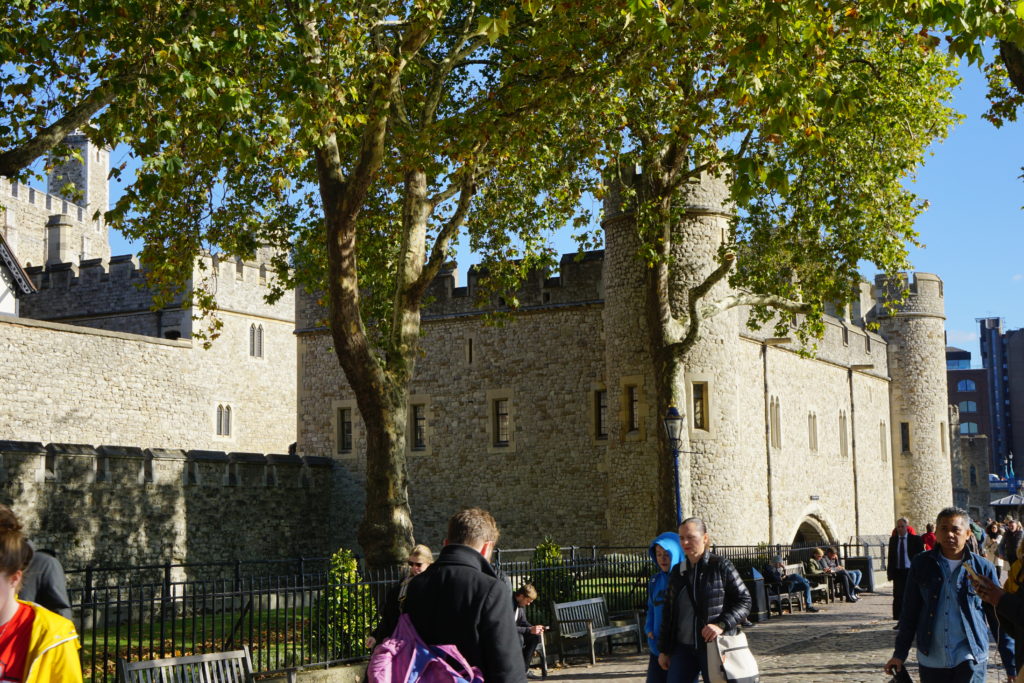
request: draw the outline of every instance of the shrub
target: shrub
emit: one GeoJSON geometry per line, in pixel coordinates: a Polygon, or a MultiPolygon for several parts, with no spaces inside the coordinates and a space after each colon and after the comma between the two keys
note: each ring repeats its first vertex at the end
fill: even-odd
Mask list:
{"type": "Polygon", "coordinates": [[[328,586],[318,598],[314,607],[313,648],[329,659],[339,659],[356,657],[367,653],[364,643],[365,639],[377,621],[377,613],[369,585],[361,581],[358,571],[358,564],[355,553],[342,547],[331,557],[328,575],[328,586]]]}
{"type": "Polygon", "coordinates": [[[552,624],[554,614],[553,603],[570,601],[578,599],[577,582],[571,568],[566,566],[559,544],[548,536],[536,547],[533,556],[534,571],[531,580],[539,594],[539,599],[535,605],[533,623],[552,624]]]}

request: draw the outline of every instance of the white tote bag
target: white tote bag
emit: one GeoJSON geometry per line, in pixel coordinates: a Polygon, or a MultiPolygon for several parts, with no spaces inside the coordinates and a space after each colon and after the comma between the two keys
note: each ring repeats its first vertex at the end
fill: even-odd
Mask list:
{"type": "Polygon", "coordinates": [[[707,645],[708,671],[712,683],[759,683],[759,672],[757,664],[748,646],[746,635],[739,631],[736,635],[721,635],[707,645]]]}

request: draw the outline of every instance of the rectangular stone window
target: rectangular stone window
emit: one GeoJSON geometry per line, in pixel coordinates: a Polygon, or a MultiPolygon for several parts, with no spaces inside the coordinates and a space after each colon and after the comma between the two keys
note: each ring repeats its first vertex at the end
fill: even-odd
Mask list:
{"type": "Polygon", "coordinates": [[[911,449],[910,430],[910,426],[908,422],[901,422],[900,425],[901,453],[909,453],[911,449]]]}
{"type": "Polygon", "coordinates": [[[426,450],[426,406],[423,404],[415,404],[410,406],[412,431],[411,446],[412,450],[421,451],[426,450]]]}
{"type": "Polygon", "coordinates": [[[595,435],[596,439],[608,439],[607,413],[608,406],[607,399],[607,390],[602,389],[594,391],[594,413],[595,435]]]}
{"type": "Polygon", "coordinates": [[[691,384],[692,398],[692,424],[694,429],[704,430],[708,430],[708,388],[706,382],[695,382],[691,384]]]}
{"type": "Polygon", "coordinates": [[[871,353],[872,347],[871,339],[868,333],[865,330],[865,336],[864,340],[865,348],[865,352],[869,354],[871,353]]]}
{"type": "Polygon", "coordinates": [[[844,346],[849,346],[849,330],[843,325],[841,329],[842,333],[842,341],[844,346]]]}
{"type": "Polygon", "coordinates": [[[353,448],[352,408],[339,408],[337,412],[337,452],[340,454],[348,454],[352,452],[353,448]]]}
{"type": "Polygon", "coordinates": [[[768,418],[769,420],[769,443],[772,448],[781,448],[781,422],[780,401],[778,397],[770,397],[768,418]]]}
{"type": "Polygon", "coordinates": [[[49,481],[56,481],[58,478],[56,454],[50,451],[48,451],[44,456],[44,480],[49,481]]]}
{"type": "Polygon", "coordinates": [[[849,437],[847,419],[847,415],[845,411],[840,411],[839,422],[839,436],[840,440],[839,447],[841,457],[846,458],[849,456],[849,437]]]}
{"type": "Polygon", "coordinates": [[[109,456],[100,454],[96,456],[95,463],[96,467],[95,474],[95,482],[106,482],[110,481],[109,460],[109,456]]]}
{"type": "Polygon", "coordinates": [[[492,403],[493,437],[493,445],[501,447],[508,446],[510,439],[510,427],[509,400],[506,398],[495,399],[492,403]]]}
{"type": "Polygon", "coordinates": [[[940,422],[939,429],[940,427],[940,440],[941,452],[944,456],[948,453],[947,440],[947,434],[946,423],[940,422]]]}
{"type": "Polygon", "coordinates": [[[811,411],[808,415],[808,440],[809,450],[813,453],[817,453],[818,449],[818,440],[816,418],[816,414],[811,411]]]}
{"type": "Polygon", "coordinates": [[[640,428],[640,394],[638,385],[627,385],[626,390],[627,426],[627,431],[632,432],[637,432],[640,428]]]}
{"type": "Polygon", "coordinates": [[[879,432],[880,454],[883,461],[887,460],[888,445],[887,444],[888,438],[886,422],[880,421],[879,432]]]}
{"type": "Polygon", "coordinates": [[[143,460],[141,476],[142,483],[153,483],[154,479],[153,460],[153,455],[147,454],[143,460]]]}

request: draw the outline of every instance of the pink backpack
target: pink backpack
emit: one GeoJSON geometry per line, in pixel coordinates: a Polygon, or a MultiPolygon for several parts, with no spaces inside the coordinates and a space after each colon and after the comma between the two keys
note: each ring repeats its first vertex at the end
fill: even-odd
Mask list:
{"type": "Polygon", "coordinates": [[[484,683],[482,672],[469,664],[454,645],[428,645],[418,635],[407,614],[401,614],[393,634],[378,645],[371,656],[368,668],[368,683],[484,683]]]}

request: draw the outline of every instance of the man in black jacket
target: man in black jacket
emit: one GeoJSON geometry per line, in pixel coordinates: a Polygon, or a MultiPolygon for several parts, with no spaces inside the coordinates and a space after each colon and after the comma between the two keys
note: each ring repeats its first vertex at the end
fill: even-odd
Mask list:
{"type": "Polygon", "coordinates": [[[513,607],[517,631],[520,639],[524,663],[528,678],[540,677],[530,671],[530,663],[535,652],[540,643],[545,626],[531,624],[526,616],[526,608],[538,598],[538,594],[533,584],[525,583],[513,594],[514,602],[513,607]]]}
{"type": "Polygon", "coordinates": [[[454,644],[469,663],[480,668],[487,683],[525,683],[526,675],[512,608],[512,595],[506,584],[496,576],[489,559],[499,535],[495,521],[488,512],[478,508],[461,510],[449,519],[444,548],[433,565],[410,581],[406,594],[404,609],[421,638],[428,644],[454,644]]]}
{"type": "Polygon", "coordinates": [[[910,532],[908,528],[909,522],[904,516],[896,521],[896,533],[890,537],[888,548],[887,567],[887,577],[893,584],[893,600],[892,609],[893,619],[899,620],[911,559],[918,554],[924,551],[924,545],[921,537],[910,532]]]}

